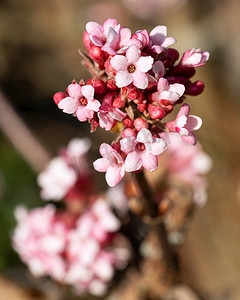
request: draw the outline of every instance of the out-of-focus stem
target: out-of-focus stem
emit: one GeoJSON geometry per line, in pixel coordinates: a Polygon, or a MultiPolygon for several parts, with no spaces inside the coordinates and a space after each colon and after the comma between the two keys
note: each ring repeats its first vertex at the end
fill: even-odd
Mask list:
{"type": "MultiPolygon", "coordinates": [[[[173,250],[168,240],[167,235],[167,231],[165,226],[163,222],[161,222],[157,225],[154,225],[155,228],[158,234],[159,239],[162,247],[164,259],[169,269],[170,269],[175,273],[177,273],[179,268],[178,265],[178,259],[176,254],[173,250]]],[[[153,219],[158,217],[158,209],[157,204],[152,193],[151,188],[148,183],[143,172],[144,171],[135,174],[136,178],[137,181],[144,200],[145,201],[145,205],[148,216],[153,219]]]]}
{"type": "Polygon", "coordinates": [[[33,135],[29,129],[23,121],[17,114],[7,100],[3,93],[0,90],[0,128],[7,137],[19,152],[33,169],[34,171],[38,172],[42,171],[49,161],[50,160],[50,156],[44,147],[40,143],[33,135]]]}

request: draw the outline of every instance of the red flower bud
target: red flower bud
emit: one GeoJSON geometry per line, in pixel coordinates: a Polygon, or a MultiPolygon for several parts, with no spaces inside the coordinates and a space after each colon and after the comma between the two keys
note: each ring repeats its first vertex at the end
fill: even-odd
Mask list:
{"type": "Polygon", "coordinates": [[[83,42],[87,50],[89,51],[93,45],[93,43],[92,43],[89,35],[87,31],[86,30],[83,34],[83,42]]]}
{"type": "Polygon", "coordinates": [[[139,131],[143,128],[144,128],[148,129],[149,125],[148,127],[148,123],[145,119],[139,118],[138,118],[134,120],[134,125],[137,131],[139,131]]]}
{"type": "Polygon", "coordinates": [[[194,96],[198,95],[203,92],[204,88],[204,83],[201,81],[197,81],[195,82],[190,84],[186,87],[185,94],[191,95],[194,96]]]}
{"type": "Polygon", "coordinates": [[[127,98],[125,97],[121,97],[123,96],[119,95],[114,99],[113,103],[113,107],[116,108],[121,108],[125,106],[127,98]]]}
{"type": "Polygon", "coordinates": [[[146,106],[146,102],[143,103],[139,104],[138,103],[137,108],[138,110],[143,113],[145,111],[147,104],[146,106]]]}
{"type": "Polygon", "coordinates": [[[87,80],[86,84],[89,85],[93,86],[95,91],[95,93],[99,94],[103,94],[107,92],[106,85],[107,84],[103,81],[104,80],[91,78],[87,80]]]}
{"type": "Polygon", "coordinates": [[[58,92],[53,95],[53,99],[56,105],[58,105],[61,100],[69,96],[65,93],[63,92],[58,92]]]}
{"type": "Polygon", "coordinates": [[[154,104],[149,104],[148,107],[148,112],[149,112],[152,119],[162,119],[165,115],[166,114],[164,109],[158,106],[152,105],[154,104]]]}
{"type": "Polygon", "coordinates": [[[124,127],[128,128],[132,128],[133,126],[133,121],[128,117],[126,117],[123,121],[123,123],[124,127]]]}
{"type": "Polygon", "coordinates": [[[90,50],[89,51],[89,56],[97,63],[101,65],[104,63],[104,53],[101,49],[100,47],[96,46],[92,46],[90,50]]]}
{"type": "Polygon", "coordinates": [[[112,90],[114,91],[120,89],[116,86],[115,79],[113,78],[111,79],[109,79],[106,84],[107,85],[107,89],[112,90]]]}

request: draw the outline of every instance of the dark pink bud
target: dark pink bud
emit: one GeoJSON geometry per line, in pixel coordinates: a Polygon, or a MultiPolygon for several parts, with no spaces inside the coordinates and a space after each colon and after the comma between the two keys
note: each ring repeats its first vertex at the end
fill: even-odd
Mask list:
{"type": "Polygon", "coordinates": [[[65,93],[63,92],[58,92],[53,95],[53,99],[56,105],[58,105],[61,100],[69,96],[65,93]]]}
{"type": "Polygon", "coordinates": [[[101,48],[97,46],[93,46],[89,51],[89,56],[97,63],[101,65],[104,63],[104,53],[101,49],[101,48]]]}
{"type": "Polygon", "coordinates": [[[114,91],[120,89],[116,86],[115,79],[113,78],[108,80],[106,86],[107,84],[107,89],[112,90],[114,91]]]}
{"type": "Polygon", "coordinates": [[[134,87],[130,89],[128,93],[128,96],[129,100],[135,100],[137,98],[138,94],[138,90],[134,87]]]}
{"type": "Polygon", "coordinates": [[[137,105],[137,109],[141,112],[143,113],[146,109],[147,105],[146,106],[146,102],[144,102],[142,103],[137,105]]]}
{"type": "Polygon", "coordinates": [[[135,136],[135,134],[134,130],[130,128],[126,128],[126,129],[122,131],[122,136],[123,138],[133,136],[135,136]]]}
{"type": "Polygon", "coordinates": [[[112,57],[114,56],[109,56],[106,60],[104,64],[105,70],[106,68],[106,71],[110,73],[111,72],[115,72],[115,71],[110,62],[112,57]]]}
{"type": "Polygon", "coordinates": [[[165,50],[165,58],[163,62],[165,67],[167,68],[171,68],[176,61],[179,57],[179,53],[176,49],[170,48],[169,48],[165,50]]]}
{"type": "Polygon", "coordinates": [[[128,117],[124,119],[123,122],[124,127],[128,128],[132,128],[133,126],[133,121],[128,117]]]}
{"type": "Polygon", "coordinates": [[[149,125],[148,127],[148,123],[145,119],[139,118],[138,118],[134,120],[134,125],[137,131],[139,131],[143,128],[144,128],[148,129],[149,125]]]}
{"type": "Polygon", "coordinates": [[[111,147],[112,145],[112,148],[118,152],[120,152],[121,148],[120,143],[118,142],[114,142],[116,141],[112,142],[111,147]]]}
{"type": "Polygon", "coordinates": [[[195,82],[190,84],[186,87],[185,94],[191,95],[194,96],[198,95],[202,93],[204,89],[204,83],[201,81],[197,81],[195,82]]]}
{"type": "Polygon", "coordinates": [[[92,43],[89,35],[87,31],[86,30],[83,34],[83,42],[87,50],[89,51],[93,45],[93,43],[92,43]]]}
{"type": "Polygon", "coordinates": [[[119,95],[114,99],[113,103],[113,107],[116,108],[121,108],[125,106],[127,98],[125,97],[121,97],[123,96],[119,95]]]}
{"type": "Polygon", "coordinates": [[[152,105],[154,104],[149,104],[148,107],[148,111],[152,119],[162,119],[165,115],[166,114],[164,109],[158,106],[152,105]]]}
{"type": "Polygon", "coordinates": [[[93,86],[95,91],[95,93],[99,94],[103,94],[107,92],[106,85],[107,84],[103,81],[104,80],[91,78],[87,80],[86,84],[89,85],[93,86]]]}

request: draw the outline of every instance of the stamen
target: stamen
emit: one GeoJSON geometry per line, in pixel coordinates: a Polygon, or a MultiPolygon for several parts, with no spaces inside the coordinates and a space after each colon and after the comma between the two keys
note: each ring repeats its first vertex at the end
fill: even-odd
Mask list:
{"type": "Polygon", "coordinates": [[[133,65],[129,65],[128,68],[128,72],[130,73],[134,73],[136,69],[137,68],[133,65]]]}
{"type": "Polygon", "coordinates": [[[87,106],[88,102],[87,98],[83,96],[83,98],[82,96],[79,100],[79,102],[82,104],[80,105],[87,106]]]}

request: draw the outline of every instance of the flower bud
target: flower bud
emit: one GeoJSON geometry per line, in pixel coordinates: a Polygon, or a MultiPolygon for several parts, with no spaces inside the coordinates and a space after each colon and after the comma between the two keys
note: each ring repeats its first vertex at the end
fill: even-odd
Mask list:
{"type": "Polygon", "coordinates": [[[89,51],[93,45],[93,43],[92,43],[89,35],[87,31],[86,30],[83,34],[83,42],[87,50],[89,51]]]}
{"type": "Polygon", "coordinates": [[[122,97],[120,94],[114,99],[113,103],[113,107],[116,108],[121,108],[125,106],[127,98],[126,97],[122,97]]]}
{"type": "Polygon", "coordinates": [[[94,87],[95,93],[99,94],[103,94],[107,92],[106,85],[107,84],[103,81],[104,80],[91,78],[87,80],[86,85],[90,85],[94,87]]]}
{"type": "Polygon", "coordinates": [[[164,109],[158,106],[152,105],[154,104],[149,104],[148,107],[148,111],[152,119],[162,119],[165,115],[166,114],[164,109]]]}
{"type": "Polygon", "coordinates": [[[135,134],[134,130],[130,128],[126,128],[126,129],[122,131],[122,136],[123,138],[128,137],[135,136],[135,134]]]}
{"type": "Polygon", "coordinates": [[[89,51],[89,56],[97,63],[101,65],[104,63],[104,53],[101,49],[100,47],[96,46],[92,46],[90,50],[89,51]]]}
{"type": "Polygon", "coordinates": [[[165,58],[163,62],[165,67],[167,68],[171,68],[175,62],[176,62],[179,57],[179,53],[176,49],[170,48],[169,48],[165,50],[165,58]]]}
{"type": "Polygon", "coordinates": [[[124,119],[123,122],[124,127],[128,128],[132,128],[133,126],[133,121],[128,117],[124,119]]]}
{"type": "Polygon", "coordinates": [[[186,87],[185,94],[191,95],[194,96],[198,95],[203,92],[204,88],[204,83],[201,81],[197,81],[195,82],[190,84],[186,87]]]}
{"type": "Polygon", "coordinates": [[[144,128],[148,129],[149,125],[148,127],[148,123],[145,119],[139,118],[138,118],[134,120],[134,125],[137,131],[139,131],[144,128]]]}
{"type": "Polygon", "coordinates": [[[146,107],[147,107],[146,102],[144,102],[142,103],[137,105],[137,109],[141,112],[143,113],[145,111],[146,107]]]}
{"type": "Polygon", "coordinates": [[[119,89],[116,85],[115,79],[113,78],[111,79],[109,79],[106,84],[107,85],[107,89],[112,90],[114,91],[119,89]]]}
{"type": "Polygon", "coordinates": [[[116,72],[115,71],[110,62],[112,57],[114,56],[109,56],[106,60],[104,64],[104,66],[106,70],[108,73],[112,72],[116,72]]]}
{"type": "Polygon", "coordinates": [[[56,105],[58,105],[61,100],[69,96],[65,93],[63,92],[58,92],[53,95],[53,99],[56,105]]]}

